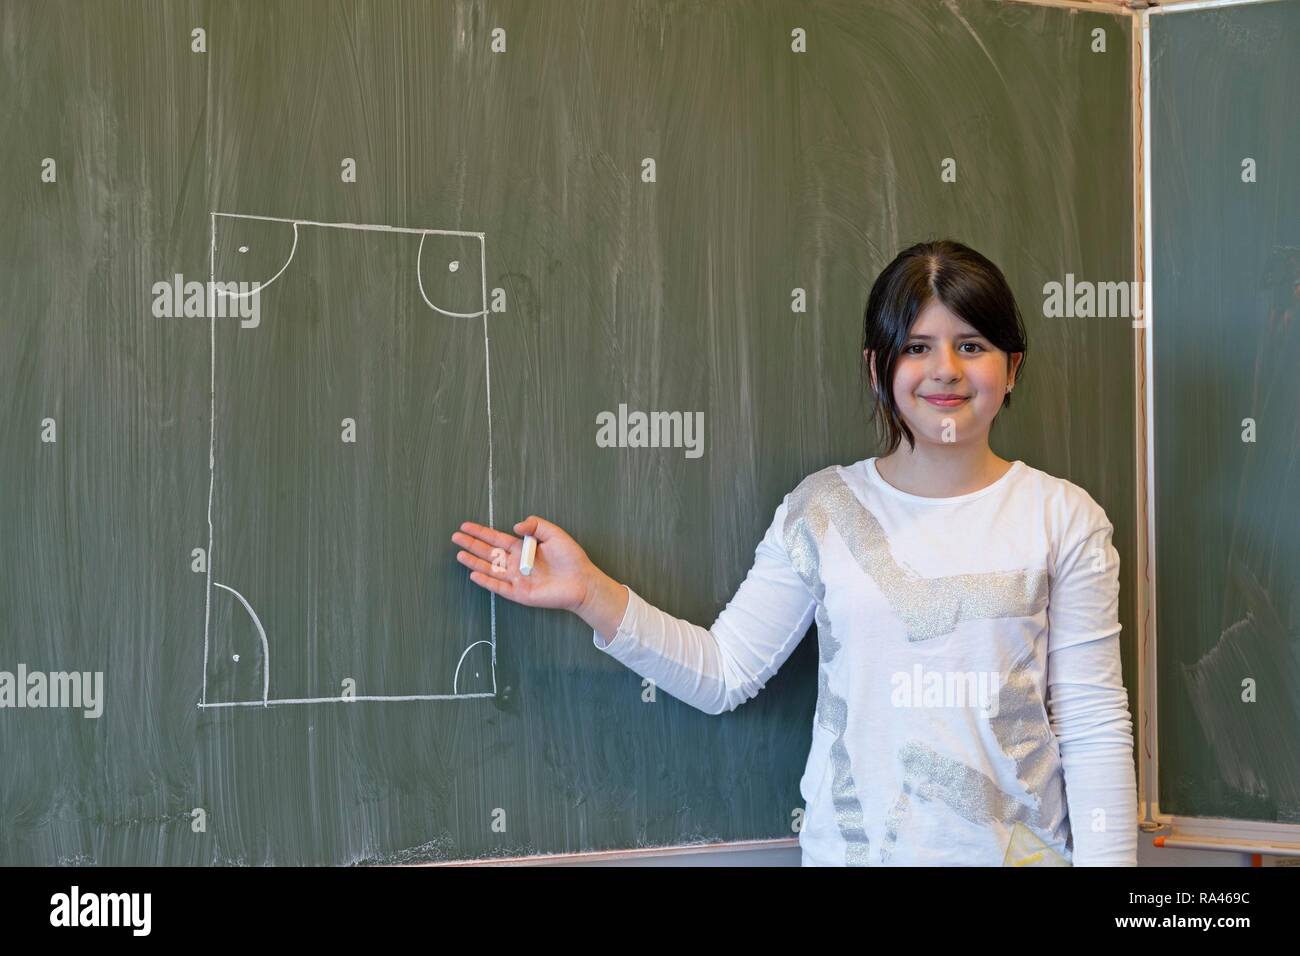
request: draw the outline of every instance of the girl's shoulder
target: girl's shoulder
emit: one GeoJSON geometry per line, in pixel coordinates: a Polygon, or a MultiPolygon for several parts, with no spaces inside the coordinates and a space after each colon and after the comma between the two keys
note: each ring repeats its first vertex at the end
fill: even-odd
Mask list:
{"type": "Polygon", "coordinates": [[[1049,540],[1049,566],[1054,574],[1063,557],[1075,553],[1099,532],[1104,532],[1107,541],[1113,535],[1114,527],[1102,505],[1082,486],[1062,477],[1052,475],[1037,468],[1027,467],[1026,472],[1030,482],[1029,487],[1036,488],[1037,499],[1042,510],[1042,521],[1049,540]]]}
{"type": "Polygon", "coordinates": [[[1104,509],[1089,492],[1086,488],[1065,478],[1053,475],[1022,462],[1025,477],[1035,485],[1045,504],[1062,513],[1082,517],[1092,524],[1109,526],[1110,522],[1104,509]]]}

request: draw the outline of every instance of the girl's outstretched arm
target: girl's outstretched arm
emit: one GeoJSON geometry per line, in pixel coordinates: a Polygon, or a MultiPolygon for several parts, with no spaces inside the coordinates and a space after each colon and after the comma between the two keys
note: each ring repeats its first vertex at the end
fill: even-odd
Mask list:
{"type": "Polygon", "coordinates": [[[571,610],[593,628],[593,644],[681,701],[712,715],[730,711],[757,694],[810,629],[816,600],[791,565],[782,538],[789,497],[780,504],[755,554],[755,562],[733,598],[708,629],[665,613],[597,568],[572,538],[555,525],[534,516],[514,526],[520,534],[533,534],[539,539],[535,568],[529,577],[518,573],[521,539],[467,522],[452,540],[466,549],[456,557],[472,569],[472,581],[518,603],[571,610]]]}

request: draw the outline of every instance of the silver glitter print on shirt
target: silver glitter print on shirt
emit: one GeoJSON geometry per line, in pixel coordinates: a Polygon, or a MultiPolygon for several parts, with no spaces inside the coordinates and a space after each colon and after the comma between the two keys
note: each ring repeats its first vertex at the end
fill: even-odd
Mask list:
{"type": "Polygon", "coordinates": [[[884,825],[884,834],[880,850],[880,863],[887,863],[897,842],[899,828],[902,822],[903,817],[910,805],[911,782],[905,779],[899,796],[886,817],[884,825]]]}
{"type": "Polygon", "coordinates": [[[1034,663],[1033,652],[1029,651],[1009,669],[1000,691],[997,715],[989,719],[990,727],[1003,753],[1015,763],[1017,778],[1038,807],[1040,818],[1045,826],[1051,827],[1064,816],[1064,789],[1055,773],[1059,765],[1059,743],[1046,717],[1042,697],[1036,685],[1032,668],[1034,663]]]}
{"type": "MultiPolygon", "coordinates": [[[[846,843],[846,865],[867,865],[870,843],[865,830],[864,817],[851,769],[851,759],[844,741],[847,724],[847,703],[831,691],[825,678],[826,668],[823,664],[819,669],[819,691],[818,710],[819,718],[835,736],[830,751],[832,770],[832,802],[838,828],[846,843]]],[[[829,633],[831,624],[825,614],[824,604],[818,603],[817,620],[819,634],[824,630],[829,633]]]]}
{"type": "Polygon", "coordinates": [[[986,825],[994,822],[1007,823],[1019,822],[1031,827],[1038,826],[1038,811],[1005,792],[987,775],[953,758],[941,755],[918,741],[911,741],[900,749],[898,757],[914,794],[921,800],[940,800],[961,817],[975,824],[986,825]]]}
{"type": "Polygon", "coordinates": [[[1041,801],[1029,802],[1007,793],[990,777],[954,758],[942,755],[920,742],[913,740],[900,748],[897,758],[904,774],[901,792],[885,819],[885,832],[880,849],[880,863],[887,863],[897,843],[899,830],[913,795],[922,800],[939,800],[964,819],[979,825],[1022,823],[1032,829],[1042,827],[1041,801]]]}
{"type": "Polygon", "coordinates": [[[987,775],[955,759],[940,754],[914,739],[899,749],[898,758],[904,777],[900,795],[886,817],[884,838],[880,850],[880,863],[887,863],[896,845],[901,824],[913,796],[921,800],[939,800],[964,819],[981,826],[1022,824],[1032,829],[1039,825],[1039,811],[1005,792],[987,775]]]}
{"type": "Polygon", "coordinates": [[[870,845],[865,829],[862,808],[852,773],[851,759],[844,741],[847,724],[847,702],[830,690],[827,676],[829,667],[842,645],[834,638],[824,602],[825,589],[820,577],[819,560],[819,543],[826,524],[813,515],[811,521],[805,519],[802,508],[792,504],[783,528],[784,540],[794,568],[808,586],[815,599],[819,651],[817,719],[835,737],[830,749],[832,776],[832,803],[838,829],[846,844],[845,865],[867,865],[870,845]]]}
{"type": "Polygon", "coordinates": [[[1055,830],[1063,816],[1064,791],[1054,773],[1059,764],[1058,742],[1044,715],[1041,696],[1034,681],[1032,667],[1034,659],[1031,651],[1011,666],[1000,691],[997,715],[989,719],[990,727],[1004,755],[1016,764],[1016,777],[1026,789],[1024,797],[1011,797],[986,775],[913,741],[899,751],[899,761],[905,773],[901,792],[886,817],[879,854],[881,863],[887,863],[896,845],[898,833],[914,792],[922,799],[940,799],[961,816],[978,824],[1020,822],[1043,833],[1055,830]]]}
{"type": "Polygon", "coordinates": [[[812,588],[806,568],[820,582],[818,549],[823,542],[826,528],[833,524],[859,567],[872,578],[904,625],[909,642],[924,641],[953,632],[959,624],[967,620],[1030,617],[1046,608],[1050,582],[1045,569],[961,574],[931,578],[923,577],[895,559],[888,537],[877,518],[846,485],[837,468],[831,467],[808,477],[793,493],[785,526],[787,548],[797,571],[812,588]]]}

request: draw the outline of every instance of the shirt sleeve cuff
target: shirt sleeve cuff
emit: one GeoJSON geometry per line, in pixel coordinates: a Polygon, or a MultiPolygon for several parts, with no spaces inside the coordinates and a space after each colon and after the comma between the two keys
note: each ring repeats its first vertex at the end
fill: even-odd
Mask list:
{"type": "Polygon", "coordinates": [[[638,596],[624,583],[623,587],[628,591],[628,602],[622,619],[609,643],[603,643],[599,632],[593,629],[593,644],[599,649],[607,653],[613,653],[624,648],[632,639],[638,618],[638,596]]]}

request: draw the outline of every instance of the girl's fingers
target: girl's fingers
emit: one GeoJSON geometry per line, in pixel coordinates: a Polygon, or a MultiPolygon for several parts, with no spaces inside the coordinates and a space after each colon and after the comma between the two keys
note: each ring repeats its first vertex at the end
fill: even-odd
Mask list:
{"type": "Polygon", "coordinates": [[[471,581],[508,599],[512,599],[513,587],[510,582],[493,577],[480,571],[471,571],[470,576],[471,581]]]}
{"type": "Polygon", "coordinates": [[[491,546],[508,549],[519,541],[512,536],[490,527],[467,521],[461,524],[460,529],[464,533],[477,537],[491,546]]]}
{"type": "Polygon", "coordinates": [[[496,576],[491,563],[471,555],[464,551],[459,551],[456,556],[458,561],[472,570],[489,575],[496,576]]]}
{"type": "Polygon", "coordinates": [[[493,547],[483,540],[462,532],[455,532],[450,539],[456,544],[489,562],[493,559],[493,547]]]}
{"type": "Polygon", "coordinates": [[[545,542],[555,537],[560,529],[555,525],[535,515],[530,516],[513,526],[518,534],[529,534],[535,537],[540,542],[545,542]]]}

